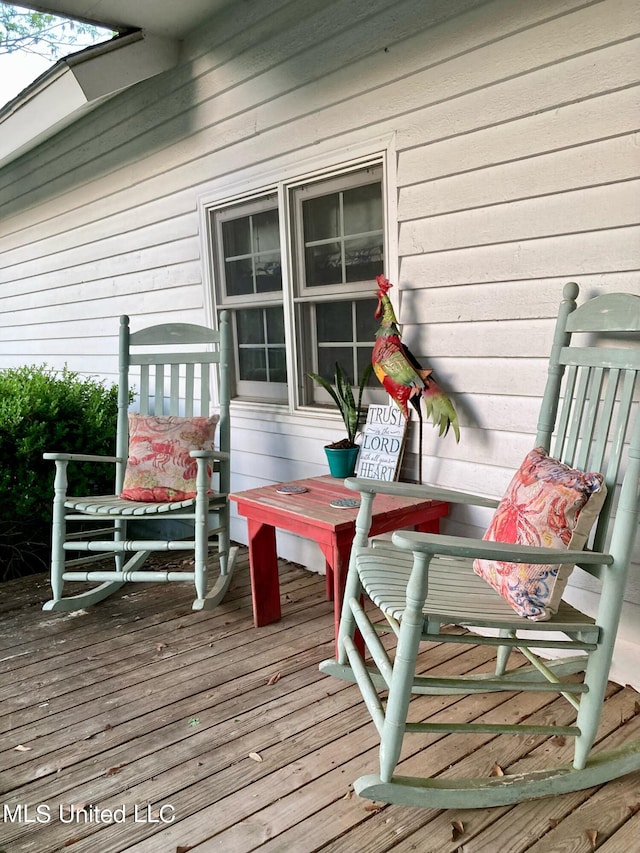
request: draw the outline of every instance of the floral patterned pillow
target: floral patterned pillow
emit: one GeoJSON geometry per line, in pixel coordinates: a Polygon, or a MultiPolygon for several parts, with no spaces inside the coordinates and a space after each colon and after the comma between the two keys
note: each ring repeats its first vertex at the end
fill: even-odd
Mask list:
{"type": "MultiPolygon", "coordinates": [[[[529,453],[509,485],[483,540],[557,548],[574,549],[583,547],[606,496],[606,487],[600,473],[584,473],[548,456],[540,446],[529,453]]],[[[547,620],[556,612],[573,565],[535,565],[476,559],[473,566],[475,572],[486,580],[513,608],[519,615],[535,620],[547,620]]]]}
{"type": "Polygon", "coordinates": [[[193,498],[196,494],[196,460],[189,455],[190,450],[212,450],[216,425],[219,419],[217,415],[205,417],[156,416],[129,414],[129,454],[121,497],[126,499],[147,502],[177,501],[193,498]]]}

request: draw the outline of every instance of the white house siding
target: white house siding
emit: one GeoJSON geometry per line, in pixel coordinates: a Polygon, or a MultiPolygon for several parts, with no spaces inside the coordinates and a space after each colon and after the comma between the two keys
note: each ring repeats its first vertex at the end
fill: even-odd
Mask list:
{"type": "MultiPolygon", "coordinates": [[[[230,7],[186,41],[180,67],[128,90],[0,171],[0,365],[45,362],[115,379],[117,316],[128,312],[137,327],[162,320],[208,321],[206,254],[199,201],[203,195],[259,186],[261,172],[271,176],[333,150],[337,163],[374,138],[393,138],[396,155],[397,246],[391,248],[389,276],[395,282],[405,339],[454,393],[463,430],[460,445],[425,428],[424,479],[498,496],[532,441],[555,312],[566,280],[578,280],[584,296],[614,290],[637,292],[640,155],[638,141],[640,7],[635,0],[538,0],[534,4],[504,0],[368,0],[255,0],[230,7]]],[[[234,412],[233,489],[325,472],[322,445],[342,432],[335,418],[269,411],[262,414],[243,406],[234,412]]],[[[623,632],[631,655],[640,651],[640,568],[636,568],[629,590],[623,632]]],[[[320,553],[304,540],[284,536],[279,539],[281,554],[319,569],[320,553]]],[[[447,523],[451,532],[482,532],[487,515],[467,509],[454,512],[447,523]]],[[[639,680],[621,645],[619,678],[639,680]]],[[[412,433],[404,474],[415,474],[416,435],[412,433]]],[[[580,578],[571,593],[580,600],[591,600],[590,584],[580,578]]],[[[233,533],[241,542],[247,538],[243,519],[235,519],[233,533]]]]}

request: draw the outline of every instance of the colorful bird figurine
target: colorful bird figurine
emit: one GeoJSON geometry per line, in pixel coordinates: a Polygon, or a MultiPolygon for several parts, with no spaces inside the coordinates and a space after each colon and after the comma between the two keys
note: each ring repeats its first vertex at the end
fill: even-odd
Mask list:
{"type": "Polygon", "coordinates": [[[458,442],[460,435],[458,418],[452,403],[434,379],[432,370],[423,368],[407,347],[402,343],[394,310],[388,295],[391,284],[385,276],[379,275],[376,279],[378,286],[378,306],[374,315],[380,322],[372,354],[372,365],[378,379],[404,415],[405,419],[409,418],[408,403],[416,410],[420,422],[419,445],[419,481],[422,482],[421,468],[422,454],[422,414],[421,403],[423,399],[427,415],[443,437],[452,428],[458,442]]]}

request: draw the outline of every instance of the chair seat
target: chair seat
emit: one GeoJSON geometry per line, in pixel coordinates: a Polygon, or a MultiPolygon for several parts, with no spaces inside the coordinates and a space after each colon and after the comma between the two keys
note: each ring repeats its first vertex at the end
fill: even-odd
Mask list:
{"type": "MultiPolygon", "coordinates": [[[[581,632],[590,638],[600,632],[594,620],[562,600],[557,614],[550,621],[536,622],[520,616],[480,577],[473,571],[471,558],[434,557],[429,568],[429,590],[422,612],[432,620],[441,623],[512,630],[581,632]]],[[[406,589],[413,563],[413,553],[390,546],[377,544],[374,548],[360,547],[355,549],[355,561],[362,586],[373,602],[388,616],[400,622],[406,605],[406,589]]]]}
{"type": "MultiPolygon", "coordinates": [[[[170,513],[191,508],[195,505],[196,499],[192,498],[178,501],[164,502],[146,502],[129,500],[113,495],[103,496],[67,497],[64,504],[65,508],[91,515],[104,516],[140,516],[170,513]]],[[[226,499],[225,495],[212,494],[209,499],[210,507],[226,499]]]]}

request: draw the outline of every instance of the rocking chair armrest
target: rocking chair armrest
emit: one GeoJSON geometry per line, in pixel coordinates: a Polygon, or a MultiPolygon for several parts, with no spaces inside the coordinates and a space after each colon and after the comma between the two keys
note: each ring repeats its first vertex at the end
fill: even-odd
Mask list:
{"type": "Polygon", "coordinates": [[[189,453],[192,458],[211,459],[222,461],[229,461],[230,457],[229,453],[223,451],[209,450],[190,450],[189,453]]]}
{"type": "Polygon", "coordinates": [[[401,530],[394,532],[392,538],[393,544],[402,549],[434,555],[472,557],[509,562],[517,562],[537,564],[579,564],[611,565],[614,560],[613,556],[605,553],[575,549],[569,550],[487,541],[480,539],[401,530]]]}
{"type": "Polygon", "coordinates": [[[394,496],[445,501],[452,503],[468,504],[483,507],[496,508],[500,502],[496,499],[450,489],[427,485],[350,477],[343,482],[346,488],[363,493],[385,494],[394,496]]]}
{"type": "Polygon", "coordinates": [[[119,457],[71,453],[55,452],[45,452],[42,457],[46,460],[58,461],[103,462],[109,462],[114,463],[124,461],[119,457]]]}

